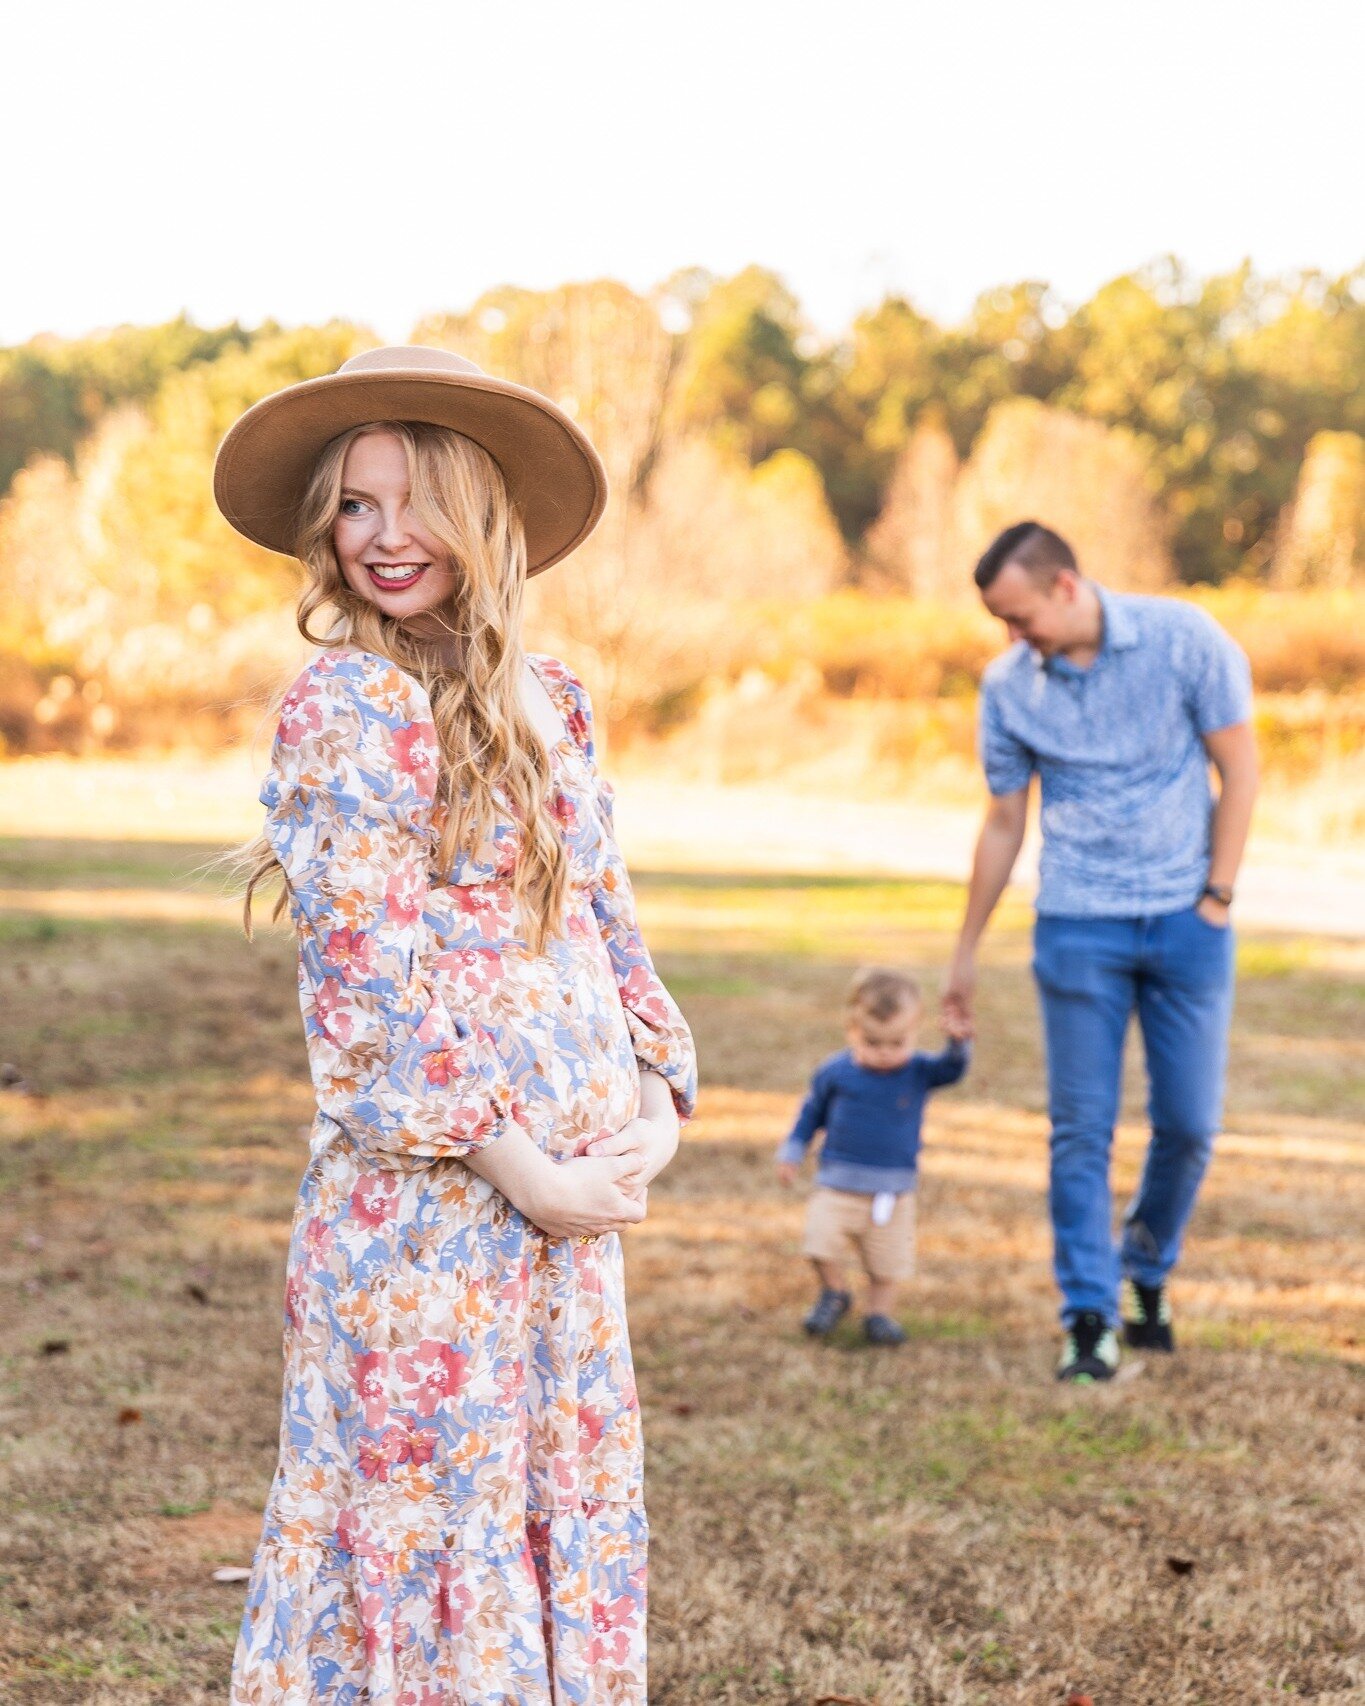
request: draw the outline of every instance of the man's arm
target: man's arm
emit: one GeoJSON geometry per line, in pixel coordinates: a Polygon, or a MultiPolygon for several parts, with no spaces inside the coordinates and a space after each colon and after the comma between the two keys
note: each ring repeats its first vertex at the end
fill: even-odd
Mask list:
{"type": "Polygon", "coordinates": [[[944,1022],[956,1035],[971,1035],[976,974],[976,950],[988,922],[1007,885],[1023,841],[1026,828],[1029,790],[1027,786],[991,799],[976,845],[966,907],[942,1002],[944,1022]]]}
{"type": "MultiPolygon", "coordinates": [[[[1243,857],[1259,782],[1257,751],[1252,726],[1246,721],[1206,733],[1202,738],[1207,753],[1220,778],[1220,790],[1212,821],[1210,862],[1207,880],[1211,885],[1233,887],[1243,857]]],[[[1225,924],[1229,910],[1210,896],[1203,896],[1198,909],[1209,922],[1225,924]]]]}

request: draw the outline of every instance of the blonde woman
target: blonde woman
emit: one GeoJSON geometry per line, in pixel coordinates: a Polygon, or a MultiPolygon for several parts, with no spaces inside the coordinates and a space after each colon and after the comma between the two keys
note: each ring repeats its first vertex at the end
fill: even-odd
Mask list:
{"type": "Polygon", "coordinates": [[[646,1538],[638,1406],[626,1326],[619,1229],[644,1217],[647,1185],[672,1157],[696,1087],[692,1041],[642,942],[594,751],[589,698],[563,663],[522,653],[519,635],[524,579],[564,557],[594,526],[606,497],[601,463],[580,430],[549,401],[438,350],[402,348],[374,351],[255,405],[223,440],[214,480],[219,506],[241,532],[304,563],[300,629],[320,650],[285,698],[263,798],[268,815],[248,891],[280,872],[298,937],[300,997],[318,1109],[291,1235],[285,1302],[285,1386],[279,1457],[233,1665],[233,1706],[644,1703],[646,1538]]]}

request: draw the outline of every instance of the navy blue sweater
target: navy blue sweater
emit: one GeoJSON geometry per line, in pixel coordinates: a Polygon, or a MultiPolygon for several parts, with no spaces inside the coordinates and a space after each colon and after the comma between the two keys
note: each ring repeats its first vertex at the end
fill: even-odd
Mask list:
{"type": "Polygon", "coordinates": [[[858,1066],[847,1049],[829,1058],[816,1071],[793,1128],[778,1153],[778,1160],[800,1163],[817,1131],[825,1131],[815,1182],[837,1190],[873,1194],[879,1191],[903,1192],[915,1186],[924,1105],[931,1091],[962,1079],[971,1054],[966,1043],[950,1041],[939,1054],[917,1053],[897,1071],[882,1071],[858,1066]]]}

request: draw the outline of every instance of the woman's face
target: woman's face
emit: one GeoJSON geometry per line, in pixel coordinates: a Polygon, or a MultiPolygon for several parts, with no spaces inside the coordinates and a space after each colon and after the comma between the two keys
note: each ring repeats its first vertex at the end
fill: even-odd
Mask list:
{"type": "Polygon", "coordinates": [[[421,525],[411,511],[407,460],[403,443],[389,432],[367,433],[350,444],[343,463],[340,508],[333,528],[333,545],[341,572],[348,586],[394,620],[415,618],[448,600],[456,586],[456,566],[434,538],[421,525]]]}

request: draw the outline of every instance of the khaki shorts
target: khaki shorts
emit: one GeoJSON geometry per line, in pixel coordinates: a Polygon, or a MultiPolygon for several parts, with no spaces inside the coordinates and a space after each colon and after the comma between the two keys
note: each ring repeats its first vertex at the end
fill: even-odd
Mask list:
{"type": "Polygon", "coordinates": [[[834,1263],[858,1260],[869,1279],[885,1281],[907,1280],[914,1272],[916,1213],[914,1189],[898,1194],[891,1219],[885,1226],[874,1226],[871,1216],[873,1196],[816,1186],[809,1200],[803,1254],[813,1259],[834,1263]]]}

